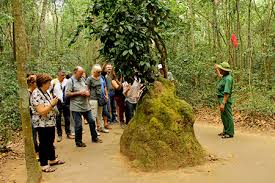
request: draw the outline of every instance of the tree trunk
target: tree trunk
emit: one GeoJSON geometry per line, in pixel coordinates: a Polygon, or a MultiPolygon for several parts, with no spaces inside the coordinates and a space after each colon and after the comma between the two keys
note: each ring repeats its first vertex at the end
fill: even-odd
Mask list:
{"type": "Polygon", "coordinates": [[[218,29],[218,25],[217,10],[217,6],[218,2],[216,0],[212,0],[212,8],[213,24],[212,22],[213,30],[213,49],[215,54],[218,47],[220,49],[221,47],[219,34],[220,34],[218,29]]]}
{"type": "MultiPolygon", "coordinates": [[[[271,37],[271,39],[269,38],[270,34],[270,29],[272,29],[271,25],[271,21],[274,13],[274,6],[275,2],[274,0],[269,4],[271,4],[267,21],[266,27],[264,33],[265,41],[264,47],[264,51],[266,55],[265,60],[265,71],[267,87],[269,89],[273,88],[272,87],[272,75],[273,77],[272,70],[272,62],[275,60],[271,59],[271,58],[268,52],[268,46],[266,45],[272,45],[274,40],[271,37]]],[[[274,46],[273,49],[274,51],[274,46]]]]}
{"type": "Polygon", "coordinates": [[[248,43],[247,48],[248,52],[247,59],[249,66],[249,86],[251,89],[252,73],[252,47],[251,32],[251,10],[252,0],[249,0],[248,11],[248,38],[247,37],[248,43]]]}
{"type": "Polygon", "coordinates": [[[32,136],[32,129],[30,121],[29,100],[29,96],[27,88],[26,75],[25,70],[25,66],[27,59],[27,50],[25,26],[23,22],[22,15],[22,5],[20,0],[12,0],[12,11],[14,19],[15,33],[16,60],[17,70],[17,76],[19,87],[18,93],[19,95],[19,105],[21,117],[22,127],[24,136],[25,152],[25,156],[27,172],[28,177],[27,180],[28,183],[37,183],[41,181],[42,176],[39,165],[38,165],[35,154],[33,141],[32,136]]]}
{"type": "Polygon", "coordinates": [[[226,29],[226,35],[227,49],[228,55],[227,53],[228,62],[232,65],[231,49],[231,38],[230,40],[231,36],[230,23],[230,8],[229,4],[230,4],[229,0],[226,0],[224,3],[225,14],[224,14],[226,26],[225,25],[226,29]]]}
{"type": "Polygon", "coordinates": [[[189,14],[190,14],[191,21],[190,30],[191,44],[191,48],[192,52],[194,51],[195,47],[195,35],[194,31],[195,19],[195,15],[193,9],[193,2],[192,0],[188,0],[188,2],[190,10],[189,14]]]}
{"type": "MultiPolygon", "coordinates": [[[[38,53],[36,49],[34,49],[32,48],[38,45],[32,45],[32,36],[36,33],[37,33],[38,28],[39,24],[39,7],[36,2],[36,0],[32,0],[31,15],[32,16],[31,19],[30,26],[31,24],[30,28],[30,32],[28,32],[28,46],[29,50],[28,54],[35,55],[37,56],[38,54],[36,53],[38,53]]],[[[39,31],[38,33],[40,33],[39,31]]]]}
{"type": "Polygon", "coordinates": [[[240,67],[238,68],[242,69],[243,65],[242,67],[242,46],[241,31],[240,13],[240,0],[236,0],[236,5],[237,19],[237,23],[236,27],[237,37],[239,41],[239,44],[237,49],[236,50],[236,65],[240,67]]]}
{"type": "Polygon", "coordinates": [[[216,26],[217,28],[216,21],[216,6],[214,0],[211,1],[213,1],[212,6],[212,10],[213,8],[212,13],[213,19],[212,28],[212,32],[213,36],[212,34],[213,40],[213,53],[217,52],[216,51],[216,44],[217,46],[216,39],[216,26]]]}
{"type": "MultiPolygon", "coordinates": [[[[231,36],[233,32],[235,35],[234,29],[235,31],[234,26],[234,21],[235,23],[234,15],[235,11],[233,7],[234,7],[233,5],[234,3],[232,1],[228,0],[228,4],[229,16],[229,29],[230,31],[229,40],[231,40],[231,36]]],[[[233,70],[236,66],[236,48],[232,45],[234,44],[230,43],[230,53],[232,64],[232,65],[233,70]]]]}
{"type": "Polygon", "coordinates": [[[168,78],[168,74],[166,73],[168,73],[167,62],[167,50],[165,46],[165,44],[161,37],[157,32],[153,31],[153,39],[159,52],[161,56],[161,63],[163,68],[164,74],[164,78],[168,78]]]}
{"type": "Polygon", "coordinates": [[[0,56],[4,50],[4,39],[2,38],[0,38],[0,56]]]}
{"type": "Polygon", "coordinates": [[[39,53],[39,55],[42,55],[44,49],[46,45],[46,27],[45,23],[46,24],[45,20],[47,11],[48,0],[42,0],[42,8],[40,18],[38,34],[39,53]]]}
{"type": "Polygon", "coordinates": [[[211,35],[211,23],[207,23],[207,30],[208,40],[208,44],[210,48],[214,47],[212,46],[211,35]]]}
{"type": "Polygon", "coordinates": [[[58,33],[59,23],[59,19],[57,11],[57,8],[56,1],[52,2],[54,3],[54,7],[55,21],[55,26],[54,27],[55,31],[54,29],[55,35],[55,48],[57,51],[58,45],[58,33]]]}
{"type": "Polygon", "coordinates": [[[13,22],[12,25],[12,34],[13,48],[13,57],[15,61],[16,59],[16,42],[15,38],[16,40],[15,35],[15,22],[13,22]]]}

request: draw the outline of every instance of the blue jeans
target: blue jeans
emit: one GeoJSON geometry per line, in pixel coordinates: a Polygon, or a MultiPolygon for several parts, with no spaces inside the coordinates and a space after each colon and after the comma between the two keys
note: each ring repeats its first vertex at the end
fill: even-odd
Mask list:
{"type": "Polygon", "coordinates": [[[127,101],[125,103],[125,110],[126,124],[128,124],[134,115],[136,109],[136,105],[138,104],[135,104],[131,103],[127,101]]]}
{"type": "Polygon", "coordinates": [[[112,121],[110,120],[111,118],[111,116],[108,110],[108,105],[107,104],[101,107],[103,107],[102,114],[102,116],[106,116],[108,119],[108,121],[112,121]]]}
{"type": "Polygon", "coordinates": [[[86,119],[89,125],[92,141],[96,141],[97,139],[97,135],[95,121],[93,119],[91,111],[89,110],[90,111],[82,112],[78,112],[72,111],[72,115],[75,123],[75,141],[76,145],[82,143],[82,129],[83,131],[82,124],[82,116],[86,119]]]}

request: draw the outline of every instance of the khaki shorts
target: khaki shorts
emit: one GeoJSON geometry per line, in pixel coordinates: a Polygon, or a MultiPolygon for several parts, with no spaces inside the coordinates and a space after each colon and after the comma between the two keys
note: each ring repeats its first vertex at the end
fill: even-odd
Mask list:
{"type": "Polygon", "coordinates": [[[102,118],[102,113],[103,107],[98,105],[98,101],[96,100],[89,100],[90,107],[92,114],[93,118],[96,122],[97,126],[104,127],[104,124],[102,118]]]}

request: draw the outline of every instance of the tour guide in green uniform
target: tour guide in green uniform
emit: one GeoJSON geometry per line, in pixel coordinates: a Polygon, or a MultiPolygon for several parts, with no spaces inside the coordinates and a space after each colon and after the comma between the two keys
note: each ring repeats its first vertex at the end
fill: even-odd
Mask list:
{"type": "Polygon", "coordinates": [[[233,79],[230,73],[231,72],[230,65],[226,62],[224,62],[220,64],[215,64],[215,69],[217,74],[220,79],[217,86],[217,94],[219,103],[219,107],[221,112],[221,117],[224,128],[222,133],[218,134],[223,138],[232,138],[234,135],[234,126],[232,108],[232,99],[231,94],[232,96],[233,79]]]}

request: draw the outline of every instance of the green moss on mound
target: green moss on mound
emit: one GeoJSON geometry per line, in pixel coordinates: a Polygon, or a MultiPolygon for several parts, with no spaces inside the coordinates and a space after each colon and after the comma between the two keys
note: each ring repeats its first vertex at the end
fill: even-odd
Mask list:
{"type": "Polygon", "coordinates": [[[154,85],[146,95],[138,106],[136,114],[124,131],[120,143],[120,151],[129,158],[134,167],[138,167],[145,171],[154,170],[174,169],[187,166],[193,166],[201,163],[204,158],[204,152],[201,146],[195,137],[193,127],[194,121],[194,115],[191,107],[189,104],[175,96],[175,87],[169,82],[163,79],[160,81],[156,81],[154,85]]]}

